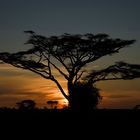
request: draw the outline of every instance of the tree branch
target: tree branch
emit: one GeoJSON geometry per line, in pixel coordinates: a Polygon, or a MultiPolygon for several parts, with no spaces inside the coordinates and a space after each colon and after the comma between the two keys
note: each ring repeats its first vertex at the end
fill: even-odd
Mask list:
{"type": "Polygon", "coordinates": [[[54,81],[61,92],[63,96],[67,99],[69,98],[68,95],[66,95],[62,87],[58,81],[53,77],[51,77],[51,80],[54,81]]]}
{"type": "MultiPolygon", "coordinates": [[[[68,76],[62,71],[53,63],[52,63],[48,57],[45,57],[47,56],[43,54],[43,56],[47,59],[49,65],[50,64],[51,64],[57,71],[58,69],[58,72],[62,75],[67,79],[68,79],[68,76]]],[[[51,71],[50,66],[50,65],[49,66],[50,71],[51,71]]]]}
{"type": "Polygon", "coordinates": [[[76,78],[74,82],[75,83],[81,78],[84,72],[83,70],[78,77],[76,73],[76,78]]]}
{"type": "Polygon", "coordinates": [[[63,72],[54,64],[50,62],[54,67],[55,68],[58,70],[61,75],[63,75],[68,81],[68,76],[63,72]]]}
{"type": "Polygon", "coordinates": [[[66,64],[65,64],[61,58],[62,57],[58,57],[54,56],[54,58],[56,58],[64,67],[68,72],[69,74],[70,71],[66,64]]]}
{"type": "Polygon", "coordinates": [[[93,71],[83,79],[87,80],[90,83],[94,83],[98,81],[113,80],[117,80],[121,79],[126,80],[130,80],[135,78],[139,78],[140,76],[140,65],[133,64],[129,64],[124,62],[117,62],[116,65],[109,66],[108,68],[101,70],[97,71],[93,71]]]}

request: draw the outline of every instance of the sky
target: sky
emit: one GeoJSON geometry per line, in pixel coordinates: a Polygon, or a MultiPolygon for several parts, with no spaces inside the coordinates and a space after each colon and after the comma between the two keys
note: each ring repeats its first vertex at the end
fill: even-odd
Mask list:
{"type": "MultiPolygon", "coordinates": [[[[87,33],[105,33],[109,34],[112,38],[131,39],[136,39],[137,41],[132,47],[120,50],[120,53],[110,57],[105,57],[98,61],[95,65],[97,65],[101,68],[104,66],[110,65],[117,61],[122,60],[131,63],[135,63],[140,64],[140,54],[139,56],[140,48],[140,19],[139,15],[140,11],[140,0],[0,0],[0,52],[6,51],[10,52],[14,52],[28,49],[29,46],[25,45],[24,44],[29,37],[23,33],[26,30],[32,30],[39,34],[46,36],[55,35],[60,35],[64,33],[82,34],[87,33]]],[[[66,100],[63,97],[59,92],[56,87],[53,83],[34,74],[30,72],[18,69],[8,65],[0,65],[0,106],[8,106],[12,107],[19,101],[25,99],[32,99],[36,101],[38,105],[42,107],[46,105],[46,100],[58,100],[62,103],[66,104],[66,100]]],[[[140,104],[140,85],[139,87],[140,80],[138,79],[131,81],[121,81],[101,82],[97,84],[103,97],[103,99],[99,105],[99,108],[133,108],[136,104],[140,104]]],[[[64,80],[60,78],[60,80],[66,89],[66,84],[64,80]]]]}

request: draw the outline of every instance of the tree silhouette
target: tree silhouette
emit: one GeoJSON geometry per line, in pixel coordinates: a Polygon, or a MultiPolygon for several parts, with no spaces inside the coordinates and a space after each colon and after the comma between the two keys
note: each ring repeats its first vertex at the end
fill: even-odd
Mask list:
{"type": "Polygon", "coordinates": [[[69,106],[73,109],[91,110],[95,108],[96,108],[97,105],[102,98],[99,93],[99,89],[98,89],[90,83],[89,85],[89,83],[80,82],[76,83],[73,87],[73,90],[71,95],[70,96],[69,95],[70,99],[69,98],[70,102],[69,106]]]}
{"type": "MultiPolygon", "coordinates": [[[[92,86],[91,85],[99,81],[123,79],[125,80],[132,79],[140,77],[140,65],[133,64],[129,64],[124,62],[118,62],[114,65],[109,67],[102,70],[93,70],[89,73],[90,72],[84,70],[84,68],[88,68],[88,64],[92,63],[101,58],[105,56],[114,54],[119,52],[120,49],[124,48],[129,46],[135,42],[135,40],[129,40],[113,39],[106,34],[87,34],[81,35],[79,34],[73,35],[65,33],[65,34],[58,36],[53,36],[47,37],[39,35],[32,31],[24,31],[29,34],[29,40],[25,43],[33,46],[26,51],[21,51],[16,53],[0,52],[0,58],[1,62],[10,64],[16,67],[24,69],[29,70],[41,76],[46,79],[53,81],[57,86],[63,95],[69,102],[70,106],[74,107],[76,102],[80,105],[82,101],[85,104],[88,104],[88,99],[85,103],[82,98],[80,102],[77,98],[83,95],[79,93],[85,91],[87,93],[86,89],[90,91],[92,87],[92,91],[96,90],[95,91],[96,95],[99,95],[94,85],[92,86]],[[57,78],[56,71],[62,76],[64,77],[67,82],[68,93],[65,92],[57,78]],[[79,83],[87,83],[84,85],[79,85],[79,83]],[[84,89],[83,91],[80,89],[84,89]]],[[[96,106],[98,97],[97,98],[93,104],[96,106]]],[[[90,98],[90,93],[86,98],[89,96],[90,98]]]]}
{"type": "Polygon", "coordinates": [[[23,101],[16,103],[16,105],[18,108],[19,109],[26,110],[35,109],[36,104],[35,101],[31,100],[23,100],[23,101]]]}
{"type": "Polygon", "coordinates": [[[57,107],[58,101],[49,100],[48,102],[47,100],[47,104],[50,105],[51,109],[56,109],[57,107]]]}

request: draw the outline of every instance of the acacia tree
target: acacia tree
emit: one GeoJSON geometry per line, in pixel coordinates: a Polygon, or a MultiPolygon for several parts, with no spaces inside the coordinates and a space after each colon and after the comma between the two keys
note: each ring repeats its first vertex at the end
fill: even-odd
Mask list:
{"type": "MultiPolygon", "coordinates": [[[[87,68],[89,64],[94,62],[104,56],[111,55],[119,52],[120,49],[124,48],[129,46],[135,42],[135,40],[129,40],[113,39],[106,34],[86,34],[82,35],[78,34],[73,35],[69,34],[65,34],[58,36],[53,36],[47,37],[39,35],[32,31],[24,31],[29,34],[29,40],[25,43],[33,46],[26,51],[21,51],[16,53],[0,52],[0,59],[2,62],[10,64],[16,67],[24,69],[29,70],[41,76],[46,79],[53,81],[57,86],[65,98],[68,100],[71,107],[75,107],[75,101],[78,105],[82,102],[78,102],[77,96],[75,96],[80,90],[79,86],[83,88],[83,84],[81,85],[77,84],[82,82],[86,83],[84,89],[91,89],[93,86],[93,90],[88,90],[93,92],[98,93],[96,88],[94,86],[95,83],[99,81],[124,79],[125,80],[132,79],[140,77],[140,65],[133,64],[129,64],[124,62],[119,62],[102,70],[93,70],[89,73],[88,68],[86,72],[83,68],[87,68]],[[55,76],[56,69],[60,75],[64,77],[67,82],[68,93],[66,93],[60,83],[55,76]]],[[[96,94],[97,98],[99,97],[99,94],[96,94]]]]}
{"type": "Polygon", "coordinates": [[[36,104],[35,101],[31,100],[23,100],[23,101],[16,103],[16,105],[19,109],[26,110],[30,110],[33,109],[31,110],[35,109],[36,104]]]}
{"type": "Polygon", "coordinates": [[[50,105],[51,109],[56,109],[57,107],[58,101],[49,100],[48,102],[47,100],[47,104],[50,105]]]}

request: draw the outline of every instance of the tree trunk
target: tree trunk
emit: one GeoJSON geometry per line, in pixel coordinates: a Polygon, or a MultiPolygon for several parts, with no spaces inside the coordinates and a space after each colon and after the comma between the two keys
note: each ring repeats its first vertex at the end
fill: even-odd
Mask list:
{"type": "Polygon", "coordinates": [[[68,100],[68,95],[66,95],[66,94],[61,86],[58,81],[54,78],[50,79],[53,81],[54,81],[61,92],[64,97],[68,100]]]}
{"type": "Polygon", "coordinates": [[[71,77],[68,81],[68,93],[69,99],[68,97],[69,106],[72,110],[73,109],[74,103],[73,102],[74,98],[73,97],[74,93],[73,88],[74,86],[72,82],[73,81],[71,77]]]}

